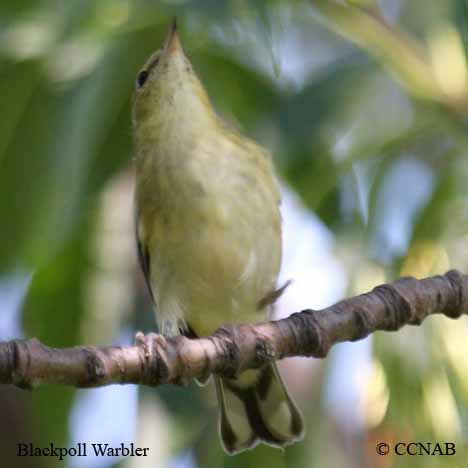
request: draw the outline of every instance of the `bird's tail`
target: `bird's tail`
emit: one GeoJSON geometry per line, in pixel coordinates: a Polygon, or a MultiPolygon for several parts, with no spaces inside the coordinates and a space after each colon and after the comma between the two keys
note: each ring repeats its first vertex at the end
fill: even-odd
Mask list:
{"type": "Polygon", "coordinates": [[[220,429],[221,439],[226,452],[233,454],[253,447],[261,442],[278,447],[284,447],[302,438],[304,429],[302,416],[289,395],[274,362],[261,369],[255,370],[247,370],[238,379],[225,379],[215,378],[216,389],[220,406],[220,429]]]}

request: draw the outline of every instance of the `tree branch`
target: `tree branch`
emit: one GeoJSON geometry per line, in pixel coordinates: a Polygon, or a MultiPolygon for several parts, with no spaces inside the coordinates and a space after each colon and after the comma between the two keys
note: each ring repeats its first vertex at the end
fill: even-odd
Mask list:
{"type": "Polygon", "coordinates": [[[372,292],[351,298],[321,310],[304,310],[285,319],[252,325],[224,326],[211,337],[196,339],[181,337],[166,338],[156,334],[147,335],[137,334],[137,345],[124,347],[118,346],[98,347],[84,346],[61,349],[49,348],[35,339],[14,341],[0,343],[0,384],[14,384],[22,388],[31,388],[40,384],[51,383],[83,387],[92,387],[118,383],[131,383],[155,386],[169,383],[184,384],[196,377],[202,377],[214,372],[229,378],[246,369],[260,366],[270,360],[276,360],[291,356],[309,356],[324,358],[332,346],[339,342],[359,340],[378,330],[395,331],[407,324],[418,325],[430,314],[443,314],[450,318],[457,318],[468,313],[468,276],[453,270],[444,275],[418,280],[411,278],[403,278],[392,284],[377,286],[372,292]]]}

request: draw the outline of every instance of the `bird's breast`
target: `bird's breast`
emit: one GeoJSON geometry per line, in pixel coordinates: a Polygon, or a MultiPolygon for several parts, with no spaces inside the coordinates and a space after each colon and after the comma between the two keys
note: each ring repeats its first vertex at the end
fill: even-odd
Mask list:
{"type": "Polygon", "coordinates": [[[264,167],[230,141],[198,138],[190,144],[179,142],[169,148],[156,148],[149,166],[142,170],[137,189],[137,202],[139,213],[139,230],[144,233],[151,257],[151,280],[157,293],[160,309],[163,314],[177,302],[182,315],[203,335],[224,323],[245,319],[245,313],[255,312],[257,302],[275,286],[281,255],[280,219],[277,198],[270,174],[265,175],[264,167]]]}

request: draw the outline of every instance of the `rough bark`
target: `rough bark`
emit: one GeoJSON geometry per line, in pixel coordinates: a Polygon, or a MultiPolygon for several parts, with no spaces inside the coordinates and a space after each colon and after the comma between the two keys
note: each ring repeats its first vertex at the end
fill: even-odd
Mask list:
{"type": "Polygon", "coordinates": [[[202,377],[214,373],[226,376],[233,376],[246,369],[260,366],[270,360],[276,360],[291,356],[309,356],[324,358],[333,345],[340,342],[359,340],[378,330],[395,331],[405,325],[418,325],[430,314],[441,314],[455,319],[468,312],[468,276],[453,270],[444,275],[418,280],[411,278],[402,278],[393,284],[387,284],[376,287],[373,291],[345,300],[323,310],[306,310],[296,313],[285,319],[255,324],[222,327],[212,336],[199,339],[190,339],[183,337],[166,338],[155,334],[145,335],[137,334],[135,346],[115,346],[99,347],[83,346],[60,349],[47,347],[35,339],[13,341],[0,343],[0,383],[15,385],[22,388],[31,388],[41,384],[52,383],[83,387],[92,387],[118,383],[131,383],[155,386],[169,383],[184,384],[196,377],[202,377]]]}

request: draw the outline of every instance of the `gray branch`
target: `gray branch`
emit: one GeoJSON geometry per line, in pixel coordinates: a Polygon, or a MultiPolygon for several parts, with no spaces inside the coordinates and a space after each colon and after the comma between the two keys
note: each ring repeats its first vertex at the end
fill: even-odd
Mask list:
{"type": "Polygon", "coordinates": [[[378,286],[373,291],[345,300],[323,310],[304,310],[282,320],[222,327],[209,337],[198,339],[189,339],[181,336],[168,338],[155,334],[145,335],[137,334],[135,346],[108,346],[104,347],[84,346],[60,349],[50,348],[35,339],[0,342],[0,383],[15,385],[22,388],[32,388],[40,384],[55,383],[80,387],[93,387],[119,383],[129,383],[155,386],[165,384],[186,384],[194,378],[207,376],[212,373],[232,377],[246,369],[258,367],[270,360],[277,360],[292,356],[309,356],[324,358],[335,343],[362,339],[376,331],[395,331],[406,325],[418,325],[430,314],[441,314],[454,319],[468,313],[468,276],[453,270],[444,275],[418,280],[411,278],[403,278],[394,283],[378,286]]]}

